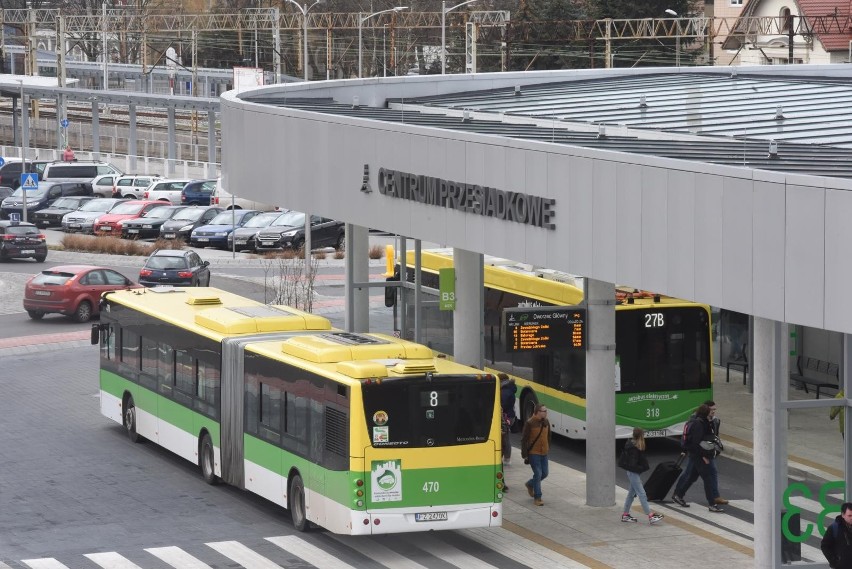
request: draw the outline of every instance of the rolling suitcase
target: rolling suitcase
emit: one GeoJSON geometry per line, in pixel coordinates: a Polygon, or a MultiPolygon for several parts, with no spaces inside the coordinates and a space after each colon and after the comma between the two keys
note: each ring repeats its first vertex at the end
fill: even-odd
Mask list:
{"type": "Polygon", "coordinates": [[[648,501],[663,501],[682,472],[681,464],[684,458],[682,454],[676,461],[664,461],[657,465],[644,485],[648,501]]]}

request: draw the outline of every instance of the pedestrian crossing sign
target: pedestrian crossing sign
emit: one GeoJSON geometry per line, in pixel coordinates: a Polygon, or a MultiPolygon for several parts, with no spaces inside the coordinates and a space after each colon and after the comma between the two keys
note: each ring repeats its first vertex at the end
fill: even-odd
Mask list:
{"type": "Polygon", "coordinates": [[[25,191],[30,190],[36,190],[38,187],[39,178],[38,180],[38,173],[21,173],[21,186],[25,191]]]}

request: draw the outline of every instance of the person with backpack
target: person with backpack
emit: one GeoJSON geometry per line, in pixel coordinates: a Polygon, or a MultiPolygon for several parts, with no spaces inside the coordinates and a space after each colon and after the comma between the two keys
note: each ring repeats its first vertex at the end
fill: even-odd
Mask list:
{"type": "Polygon", "coordinates": [[[502,415],[501,423],[502,443],[502,460],[504,465],[511,465],[511,453],[512,449],[510,439],[510,431],[516,419],[515,406],[517,387],[514,380],[504,373],[499,373],[502,415]]]}
{"type": "Polygon", "coordinates": [[[662,520],[664,516],[656,512],[652,512],[649,506],[646,494],[640,475],[650,468],[645,453],[646,443],[643,428],[635,427],[632,434],[632,438],[627,440],[624,446],[617,465],[625,470],[629,483],[628,493],[624,505],[621,521],[635,524],[638,520],[629,513],[635,497],[638,496],[643,510],[648,519],[650,524],[655,524],[662,520]]]}
{"type": "Polygon", "coordinates": [[[698,478],[702,479],[709,511],[715,513],[724,512],[721,506],[728,502],[720,497],[718,491],[718,476],[715,464],[715,457],[721,450],[721,443],[715,433],[711,415],[711,407],[715,415],[715,404],[711,405],[704,403],[696,411],[694,417],[689,420],[685,426],[682,447],[688,458],[688,463],[678,480],[672,497],[673,501],[683,507],[690,507],[684,498],[685,493],[698,478]]]}
{"type": "Polygon", "coordinates": [[[852,569],[852,503],[846,502],[841,505],[840,513],[826,530],[821,542],[821,549],[829,564],[832,569],[852,569]]]}

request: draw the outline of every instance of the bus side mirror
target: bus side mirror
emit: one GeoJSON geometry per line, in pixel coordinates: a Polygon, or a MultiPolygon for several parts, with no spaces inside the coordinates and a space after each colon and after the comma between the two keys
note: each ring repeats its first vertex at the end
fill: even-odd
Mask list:
{"type": "Polygon", "coordinates": [[[99,344],[100,340],[100,324],[96,323],[92,325],[91,332],[91,345],[95,345],[99,344]]]}

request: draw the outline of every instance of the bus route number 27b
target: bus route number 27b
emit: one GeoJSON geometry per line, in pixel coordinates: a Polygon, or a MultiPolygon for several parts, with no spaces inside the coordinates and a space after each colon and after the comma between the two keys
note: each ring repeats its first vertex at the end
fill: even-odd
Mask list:
{"type": "Polygon", "coordinates": [[[664,313],[646,313],[645,316],[645,328],[659,328],[665,326],[664,317],[664,313]]]}

